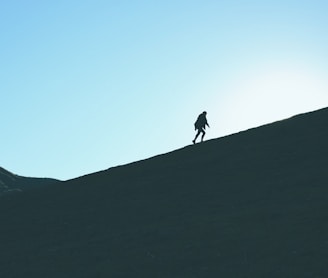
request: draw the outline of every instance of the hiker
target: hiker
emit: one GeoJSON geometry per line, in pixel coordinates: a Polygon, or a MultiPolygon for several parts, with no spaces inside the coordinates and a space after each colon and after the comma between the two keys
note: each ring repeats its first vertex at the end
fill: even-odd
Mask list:
{"type": "Polygon", "coordinates": [[[192,140],[193,144],[195,144],[197,139],[200,134],[201,133],[202,133],[201,142],[203,142],[204,137],[206,133],[205,134],[205,130],[206,126],[210,127],[208,123],[206,117],[207,113],[205,110],[203,113],[199,115],[194,125],[195,126],[195,130],[197,130],[197,133],[193,141],[192,140]]]}

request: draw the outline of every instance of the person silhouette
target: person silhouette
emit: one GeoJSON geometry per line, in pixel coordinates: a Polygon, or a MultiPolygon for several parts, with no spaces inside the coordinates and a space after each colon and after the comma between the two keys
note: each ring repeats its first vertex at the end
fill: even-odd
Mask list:
{"type": "Polygon", "coordinates": [[[193,144],[195,144],[198,137],[202,132],[201,142],[203,142],[206,131],[205,133],[206,126],[210,127],[207,121],[206,114],[207,116],[207,112],[205,111],[199,115],[194,125],[195,129],[196,131],[197,129],[197,133],[193,141],[192,140],[193,144]]]}

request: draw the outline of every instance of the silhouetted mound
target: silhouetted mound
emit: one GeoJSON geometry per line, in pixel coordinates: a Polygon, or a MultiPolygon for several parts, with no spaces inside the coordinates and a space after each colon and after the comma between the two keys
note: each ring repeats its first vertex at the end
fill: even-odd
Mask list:
{"type": "Polygon", "coordinates": [[[328,109],[324,109],[240,133],[209,141],[142,161],[96,173],[68,181],[55,187],[4,197],[0,200],[0,277],[45,277],[49,278],[82,277],[238,277],[298,277],[328,277],[327,259],[328,253],[328,201],[328,170],[328,109]]]}
{"type": "Polygon", "coordinates": [[[34,189],[52,184],[59,182],[58,180],[47,178],[38,178],[24,177],[16,175],[8,171],[1,167],[0,168],[0,196],[4,195],[5,194],[21,192],[27,190],[34,189]]]}

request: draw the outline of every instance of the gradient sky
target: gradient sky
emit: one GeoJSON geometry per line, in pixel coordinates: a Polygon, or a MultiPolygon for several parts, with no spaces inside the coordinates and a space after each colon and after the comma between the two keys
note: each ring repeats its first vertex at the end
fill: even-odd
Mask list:
{"type": "Polygon", "coordinates": [[[160,1],[90,0],[22,1],[13,0],[0,2],[0,61],[1,123],[0,166],[19,175],[67,179],[153,156],[189,145],[194,136],[193,124],[199,113],[206,109],[210,126],[205,139],[215,138],[309,111],[328,106],[328,1],[308,0],[243,1],[225,0],[171,0],[160,1]]]}

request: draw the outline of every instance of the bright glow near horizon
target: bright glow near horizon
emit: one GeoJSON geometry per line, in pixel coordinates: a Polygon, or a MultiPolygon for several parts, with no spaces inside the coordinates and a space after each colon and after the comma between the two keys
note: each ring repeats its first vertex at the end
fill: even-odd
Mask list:
{"type": "Polygon", "coordinates": [[[328,82],[322,72],[314,72],[309,68],[302,68],[290,65],[270,65],[270,66],[246,73],[234,88],[230,88],[229,96],[225,103],[225,108],[218,114],[224,116],[225,120],[222,119],[221,134],[228,134],[244,130],[287,118],[297,114],[311,111],[328,106],[328,82]]]}
{"type": "Polygon", "coordinates": [[[189,145],[194,136],[193,123],[200,112],[207,110],[210,126],[205,139],[211,139],[279,120],[301,113],[328,106],[328,32],[327,1],[278,0],[274,1],[253,0],[247,1],[237,0],[203,1],[177,0],[158,1],[138,0],[133,1],[89,0],[28,1],[14,0],[0,2],[0,59],[1,125],[0,166],[19,175],[67,179],[153,156],[189,145]]]}

